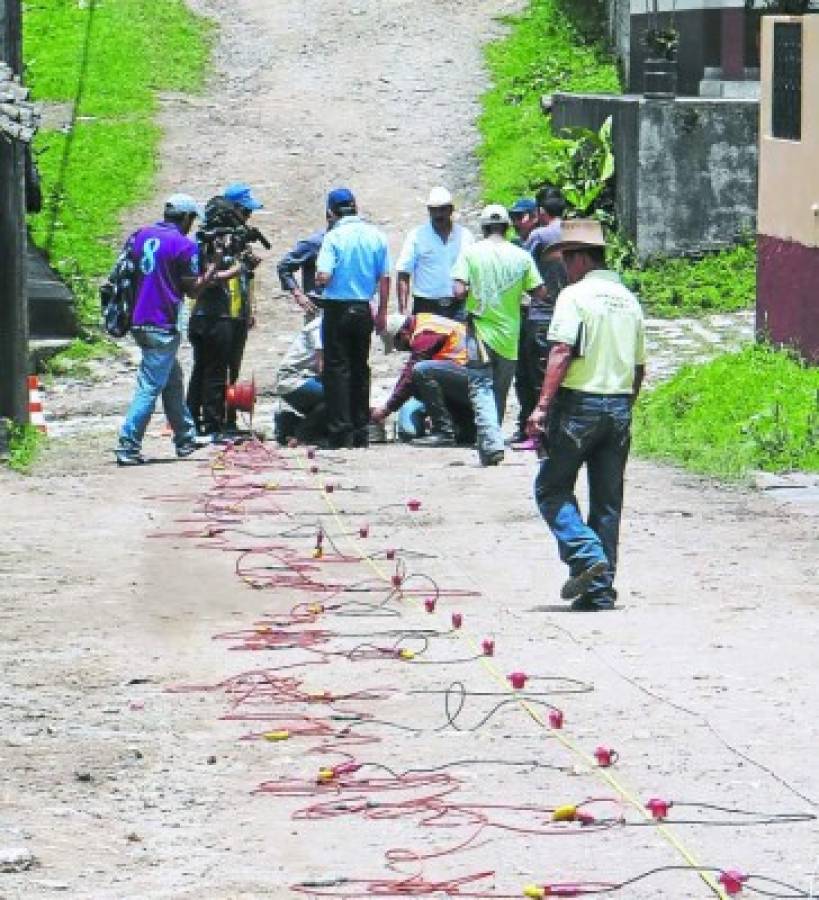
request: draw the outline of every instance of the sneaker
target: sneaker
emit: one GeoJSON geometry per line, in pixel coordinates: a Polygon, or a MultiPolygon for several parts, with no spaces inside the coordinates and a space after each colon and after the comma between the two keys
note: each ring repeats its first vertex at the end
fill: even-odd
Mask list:
{"type": "Polygon", "coordinates": [[[615,608],[615,599],[612,595],[605,595],[594,596],[584,595],[577,598],[573,601],[570,607],[572,611],[585,612],[591,612],[611,610],[615,608]]]}
{"type": "Polygon", "coordinates": [[[486,467],[499,465],[504,461],[504,450],[498,450],[481,457],[481,464],[486,467]]]}
{"type": "Polygon", "coordinates": [[[565,600],[570,600],[583,595],[590,586],[592,581],[597,577],[604,574],[608,569],[608,562],[604,560],[599,560],[580,573],[567,579],[561,590],[561,598],[565,600]]]}
{"type": "Polygon", "coordinates": [[[117,449],[115,453],[117,465],[121,467],[134,466],[145,464],[145,459],[142,454],[138,451],[123,449],[117,449]]]}
{"type": "Polygon", "coordinates": [[[205,446],[207,446],[207,443],[194,440],[189,440],[182,444],[176,446],[176,456],[181,459],[189,457],[195,452],[205,446]]]}
{"type": "Polygon", "coordinates": [[[412,446],[425,447],[452,447],[456,446],[456,441],[453,435],[448,434],[441,432],[434,432],[428,435],[414,439],[411,443],[412,446]]]}

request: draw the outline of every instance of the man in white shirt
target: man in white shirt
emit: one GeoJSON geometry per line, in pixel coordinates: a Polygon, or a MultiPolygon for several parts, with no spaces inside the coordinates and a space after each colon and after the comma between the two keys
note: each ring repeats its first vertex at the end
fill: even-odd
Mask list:
{"type": "Polygon", "coordinates": [[[407,236],[397,262],[397,295],[399,313],[409,315],[411,287],[413,300],[411,314],[430,313],[462,321],[465,317],[464,303],[454,299],[451,271],[462,251],[475,242],[471,231],[453,221],[454,205],[450,192],[444,187],[432,188],[427,203],[430,221],[412,230],[407,236]]]}

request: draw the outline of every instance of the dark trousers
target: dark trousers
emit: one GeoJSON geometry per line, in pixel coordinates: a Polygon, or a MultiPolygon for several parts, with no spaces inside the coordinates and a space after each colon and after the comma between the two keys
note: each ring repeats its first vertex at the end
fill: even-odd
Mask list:
{"type": "MultiPolygon", "coordinates": [[[[232,328],[230,354],[228,370],[228,384],[234,384],[239,380],[244,351],[248,335],[248,320],[241,318],[232,318],[231,323],[232,328]]],[[[228,425],[236,426],[237,413],[234,409],[227,411],[226,418],[228,425]]]]}
{"type": "Polygon", "coordinates": [[[622,512],[625,469],[630,447],[632,398],[624,395],[608,396],[561,390],[556,399],[547,434],[548,456],[541,464],[535,483],[535,498],[541,514],[557,540],[560,557],[575,576],[598,561],[606,561],[609,569],[591,584],[587,596],[614,596],[613,582],[617,564],[620,522],[622,512]],[[589,510],[586,522],[582,518],[574,491],[579,469],[586,463],[589,492],[589,510]]]}
{"type": "Polygon", "coordinates": [[[369,353],[374,322],[369,302],[327,300],[323,305],[322,338],[324,361],[323,378],[327,411],[327,426],[328,442],[331,447],[365,447],[368,443],[370,382],[369,353]]]}
{"type": "Polygon", "coordinates": [[[520,407],[518,426],[520,432],[525,434],[527,421],[538,402],[548,359],[549,349],[548,335],[550,320],[534,321],[522,317],[519,342],[519,350],[515,376],[516,393],[520,407]]]}
{"type": "Polygon", "coordinates": [[[414,395],[424,404],[426,414],[430,418],[432,432],[458,438],[461,441],[468,441],[470,436],[474,442],[474,419],[468,391],[468,378],[466,367],[453,362],[441,360],[424,360],[415,364],[412,374],[412,383],[414,395]]]}
{"type": "Polygon", "coordinates": [[[466,321],[465,301],[458,301],[453,298],[428,298],[413,296],[412,314],[417,315],[421,313],[430,313],[462,322],[466,321]]]}
{"type": "Polygon", "coordinates": [[[191,316],[189,328],[189,338],[193,351],[193,365],[187,395],[187,404],[200,433],[220,433],[225,427],[225,396],[233,344],[233,319],[207,316],[191,316]]]}

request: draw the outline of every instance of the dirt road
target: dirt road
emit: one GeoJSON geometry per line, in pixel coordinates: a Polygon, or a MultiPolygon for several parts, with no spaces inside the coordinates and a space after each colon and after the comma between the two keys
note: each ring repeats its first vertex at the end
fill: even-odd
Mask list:
{"type": "MultiPolygon", "coordinates": [[[[734,491],[643,462],[631,465],[623,546],[622,609],[608,615],[569,615],[555,602],[563,572],[531,504],[532,459],[515,457],[498,470],[480,470],[467,450],[425,453],[390,445],[320,460],[314,477],[296,453],[242,474],[258,485],[255,498],[209,516],[241,520],[227,537],[182,537],[207,533],[200,496],[214,485],[214,472],[194,460],[119,472],[111,463],[111,427],[56,442],[33,478],[0,477],[5,539],[0,555],[2,807],[0,811],[0,897],[177,898],[291,897],[293,882],[413,875],[443,881],[494,870],[497,893],[515,897],[529,881],[621,881],[656,867],[696,864],[759,873],[809,888],[819,853],[815,822],[777,820],[780,814],[816,814],[819,790],[816,766],[818,518],[776,503],[775,494],[734,491]],[[338,810],[317,820],[293,815],[317,799],[250,793],[266,779],[315,779],[319,767],[343,758],[306,753],[326,735],[275,742],[237,740],[272,724],[221,719],[232,700],[223,691],[168,693],[173,685],[215,685],[244,671],[318,660],[302,648],[240,652],[212,636],[249,628],[265,614],[324,599],[319,589],[252,589],[235,574],[238,546],[283,545],[324,580],[347,584],[393,573],[383,552],[397,546],[409,572],[471,595],[441,598],[432,617],[411,599],[386,604],[384,617],[324,615],[308,628],[335,632],[326,650],[395,643],[384,631],[432,629],[436,634],[404,638],[417,659],[342,660],[290,670],[309,693],[375,691],[379,697],[336,702],[337,717],[363,712],[387,724],[368,726],[377,743],[347,745],[352,757],[397,771],[450,766],[424,783],[385,794],[364,787],[323,800],[413,801],[462,784],[446,802],[483,805],[482,819],[459,807],[434,827],[420,825],[421,814],[393,807],[382,819],[338,810]],[[602,797],[589,811],[600,819],[642,821],[623,794],[641,803],[654,796],[678,801],[672,817],[697,821],[664,834],[653,826],[565,827],[571,834],[522,834],[504,826],[549,832],[548,816],[532,810],[486,812],[486,804],[551,807],[602,797]],[[528,685],[566,713],[565,728],[558,735],[513,703],[471,731],[504,695],[503,676],[514,670],[543,678],[528,685]],[[311,561],[315,521],[375,563],[311,561]],[[502,697],[470,696],[457,728],[448,727],[441,691],[454,682],[502,697]],[[587,754],[601,744],[620,752],[614,770],[593,771],[587,754]],[[480,660],[464,634],[496,640],[495,673],[480,660]],[[1,871],[13,847],[33,853],[37,863],[21,873],[1,871]],[[686,801],[754,811],[765,824],[742,823],[739,815],[685,807],[686,801]],[[417,856],[451,848],[475,835],[467,850],[420,863],[417,856]],[[385,865],[389,848],[409,848],[411,860],[385,865]],[[448,633],[453,610],[464,615],[462,635],[448,633]],[[406,510],[408,497],[423,501],[417,514],[406,510]]],[[[212,88],[205,98],[168,100],[162,191],[184,187],[203,195],[237,176],[258,184],[269,205],[260,221],[279,251],[320,220],[325,187],[346,181],[396,244],[404,228],[417,220],[429,185],[451,184],[467,206],[474,203],[475,100],[482,84],[479,50],[503,4],[416,0],[349,3],[239,0],[224,23],[212,88]]],[[[248,363],[265,385],[297,316],[276,295],[270,267],[264,272],[262,326],[252,337],[248,363]]],[[[70,413],[119,414],[131,387],[124,368],[109,386],[51,394],[52,407],[70,413]]],[[[713,891],[692,871],[668,871],[626,888],[622,897],[706,898],[713,891]]],[[[332,714],[322,702],[251,707],[286,714],[291,731],[332,714]]],[[[255,557],[260,578],[275,576],[274,561],[255,557]]],[[[148,452],[166,457],[167,443],[154,434],[148,452]]],[[[353,777],[390,778],[375,767],[353,777]]],[[[492,892],[491,881],[461,889],[492,892]]],[[[354,894],[355,885],[324,888],[354,894]]]]}

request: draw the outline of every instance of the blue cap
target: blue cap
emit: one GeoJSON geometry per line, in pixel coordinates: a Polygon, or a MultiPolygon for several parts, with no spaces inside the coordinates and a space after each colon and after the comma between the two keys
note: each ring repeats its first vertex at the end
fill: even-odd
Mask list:
{"type": "Polygon", "coordinates": [[[230,183],[223,193],[225,199],[248,210],[253,211],[263,208],[263,204],[253,195],[251,187],[248,184],[240,182],[230,183]]]}
{"type": "Polygon", "coordinates": [[[334,211],[340,208],[354,206],[356,201],[352,192],[346,188],[336,188],[329,192],[327,198],[327,209],[334,211]]]}
{"type": "Polygon", "coordinates": [[[531,198],[519,198],[509,210],[509,213],[513,215],[519,215],[536,212],[538,207],[535,199],[531,198]]]}

